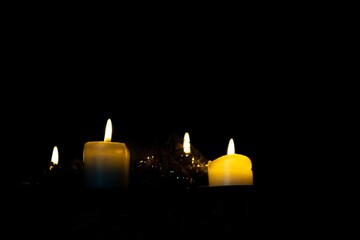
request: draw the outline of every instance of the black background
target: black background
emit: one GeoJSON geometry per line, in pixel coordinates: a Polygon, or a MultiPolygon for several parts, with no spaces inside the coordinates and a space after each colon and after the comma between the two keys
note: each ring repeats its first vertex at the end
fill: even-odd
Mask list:
{"type": "MultiPolygon", "coordinates": [[[[284,102],[293,92],[284,85],[284,75],[289,74],[292,63],[284,65],[287,60],[287,51],[273,51],[279,45],[269,46],[271,41],[264,41],[261,36],[245,35],[239,36],[226,30],[219,35],[211,31],[204,35],[194,32],[177,35],[176,30],[169,35],[164,36],[161,31],[148,33],[146,40],[141,35],[117,34],[103,26],[94,26],[98,33],[92,29],[62,28],[61,24],[52,26],[44,25],[30,27],[23,21],[19,27],[11,45],[7,61],[8,71],[6,92],[12,97],[5,109],[10,112],[4,118],[15,132],[14,156],[17,160],[16,165],[20,177],[32,174],[50,161],[52,150],[55,145],[59,148],[60,161],[82,158],[82,149],[85,142],[103,140],[106,121],[111,118],[114,130],[112,140],[123,142],[129,145],[135,157],[138,148],[156,143],[163,144],[171,133],[183,134],[189,132],[192,143],[209,159],[214,159],[226,153],[229,138],[234,138],[236,152],[249,156],[254,162],[254,167],[261,171],[263,149],[271,140],[271,144],[282,139],[269,133],[275,133],[284,120],[282,114],[284,102]]],[[[293,72],[294,79],[301,73],[293,72]]],[[[272,149],[274,155],[281,154],[272,149]]]]}
{"type": "MultiPolygon", "coordinates": [[[[307,209],[316,203],[314,195],[304,194],[313,186],[314,175],[308,174],[309,166],[322,165],[323,157],[311,162],[308,153],[324,129],[322,118],[316,117],[331,104],[312,100],[317,99],[323,85],[314,85],[313,80],[319,78],[321,42],[317,42],[312,29],[301,35],[304,29],[296,22],[287,22],[287,18],[277,18],[270,13],[266,16],[254,15],[238,19],[232,15],[220,22],[203,19],[185,24],[181,21],[170,23],[162,19],[155,23],[133,19],[112,23],[80,18],[70,22],[65,15],[55,19],[48,16],[33,16],[29,19],[9,17],[3,47],[4,69],[2,93],[2,110],[4,151],[3,164],[4,186],[10,182],[17,184],[41,172],[51,158],[52,149],[55,145],[59,147],[60,161],[68,161],[75,158],[81,159],[84,142],[103,140],[106,120],[110,117],[113,123],[113,141],[125,142],[130,148],[133,156],[144,147],[156,143],[163,144],[172,131],[180,135],[189,132],[192,143],[209,159],[214,159],[226,153],[229,138],[234,138],[236,152],[249,156],[253,164],[254,178],[257,194],[254,200],[256,208],[254,231],[268,230],[269,235],[279,236],[286,235],[281,226],[295,230],[292,234],[307,234],[301,231],[303,225],[292,222],[303,216],[310,218],[307,209]]],[[[312,221],[305,226],[305,230],[313,229],[312,221]]]]}

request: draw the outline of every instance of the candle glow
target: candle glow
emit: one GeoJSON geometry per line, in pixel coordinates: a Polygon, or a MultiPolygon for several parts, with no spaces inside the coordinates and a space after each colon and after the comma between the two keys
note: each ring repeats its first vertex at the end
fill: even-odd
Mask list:
{"type": "Polygon", "coordinates": [[[85,142],[83,154],[85,183],[88,187],[101,188],[128,188],[130,162],[130,153],[126,145],[126,144],[118,142],[111,142],[112,132],[112,123],[110,119],[108,119],[105,130],[104,141],[85,142]]]}
{"type": "Polygon", "coordinates": [[[104,141],[107,142],[111,142],[112,134],[112,123],[110,119],[108,119],[105,130],[104,141]]]}
{"type": "Polygon", "coordinates": [[[183,149],[185,154],[187,154],[191,153],[190,137],[188,132],[186,132],[184,136],[183,145],[183,149]]]}
{"type": "Polygon", "coordinates": [[[235,147],[233,139],[230,139],[227,151],[227,155],[222,156],[218,158],[213,161],[208,161],[208,168],[209,186],[215,186],[238,185],[253,185],[253,178],[252,165],[251,160],[247,156],[235,153],[235,147]]]}
{"type": "Polygon", "coordinates": [[[51,161],[54,165],[57,165],[59,160],[59,155],[57,146],[54,146],[52,154],[51,161]]]}

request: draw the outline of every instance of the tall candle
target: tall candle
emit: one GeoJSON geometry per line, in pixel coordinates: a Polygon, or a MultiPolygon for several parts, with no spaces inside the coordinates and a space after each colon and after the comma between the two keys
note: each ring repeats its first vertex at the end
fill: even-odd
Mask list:
{"type": "Polygon", "coordinates": [[[209,186],[215,186],[238,185],[253,185],[253,178],[252,165],[251,160],[247,156],[235,153],[235,147],[233,139],[230,139],[228,147],[227,155],[224,155],[218,158],[213,161],[208,161],[208,172],[209,186]]]}
{"type": "Polygon", "coordinates": [[[130,153],[125,143],[117,142],[111,142],[112,128],[112,124],[110,119],[108,119],[106,126],[104,141],[94,141],[85,143],[83,153],[84,168],[85,186],[93,188],[128,188],[129,182],[130,158],[130,153]]]}

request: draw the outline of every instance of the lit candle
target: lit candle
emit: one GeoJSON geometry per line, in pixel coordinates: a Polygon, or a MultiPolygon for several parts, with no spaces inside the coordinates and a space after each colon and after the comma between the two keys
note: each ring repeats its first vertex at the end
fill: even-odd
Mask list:
{"type": "Polygon", "coordinates": [[[85,143],[83,153],[84,169],[85,185],[89,187],[96,188],[127,188],[129,183],[130,155],[130,153],[127,147],[124,143],[116,142],[111,142],[112,128],[112,124],[110,119],[108,119],[106,126],[104,141],[94,141],[85,143]]]}
{"type": "Polygon", "coordinates": [[[230,139],[227,152],[227,155],[224,155],[218,158],[213,161],[208,161],[208,172],[209,186],[215,186],[238,185],[253,185],[253,178],[252,165],[251,160],[247,156],[235,153],[235,148],[233,139],[230,139]]]}

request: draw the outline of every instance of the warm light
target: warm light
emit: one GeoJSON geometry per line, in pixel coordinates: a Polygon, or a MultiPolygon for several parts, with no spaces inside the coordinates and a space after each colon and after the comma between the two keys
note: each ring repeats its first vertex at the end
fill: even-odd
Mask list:
{"type": "Polygon", "coordinates": [[[85,186],[92,188],[127,188],[129,185],[130,157],[130,153],[125,143],[111,141],[112,129],[112,124],[110,119],[108,119],[106,125],[104,141],[89,141],[84,144],[83,155],[85,186]]]}
{"type": "Polygon", "coordinates": [[[221,156],[213,161],[208,161],[208,170],[209,186],[216,186],[239,185],[253,185],[253,180],[252,163],[249,157],[244,155],[235,153],[235,148],[233,139],[230,139],[226,155],[221,156]]]}
{"type": "Polygon", "coordinates": [[[58,148],[55,146],[54,146],[52,154],[51,161],[54,165],[57,165],[58,163],[59,157],[58,148]]]}
{"type": "Polygon", "coordinates": [[[110,119],[108,119],[106,126],[104,141],[107,142],[111,142],[112,132],[112,123],[110,119]]]}
{"type": "Polygon", "coordinates": [[[228,145],[227,154],[234,154],[235,152],[235,148],[233,139],[231,138],[228,145]]]}
{"type": "Polygon", "coordinates": [[[190,141],[189,133],[187,131],[184,136],[183,147],[185,153],[187,154],[191,152],[190,141]]]}

